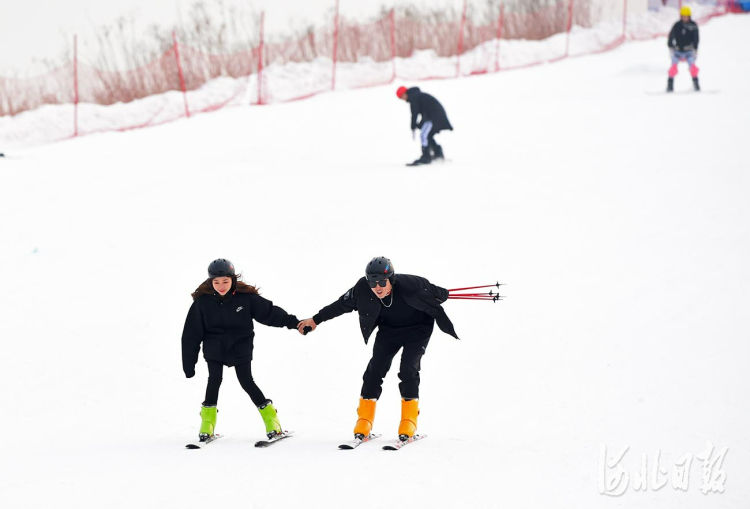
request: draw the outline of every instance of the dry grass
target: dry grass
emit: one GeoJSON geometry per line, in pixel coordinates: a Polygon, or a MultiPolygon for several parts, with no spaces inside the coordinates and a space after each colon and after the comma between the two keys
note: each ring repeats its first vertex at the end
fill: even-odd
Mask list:
{"type": "MultiPolygon", "coordinates": [[[[86,62],[78,60],[79,101],[105,105],[129,101],[181,88],[173,37],[175,32],[187,91],[196,89],[210,80],[221,76],[242,77],[258,72],[260,14],[228,8],[219,0],[209,9],[203,1],[195,3],[176,29],[153,26],[145,34],[137,34],[133,19],[121,18],[112,24],[98,27],[93,41],[85,41],[96,56],[86,62]]],[[[404,58],[419,50],[433,49],[439,56],[452,56],[458,53],[462,12],[406,7],[393,13],[383,8],[377,18],[367,23],[340,18],[337,60],[354,63],[366,57],[379,62],[390,60],[393,55],[404,58]]],[[[73,47],[72,41],[57,64],[48,63],[50,71],[32,79],[0,78],[0,115],[12,115],[47,104],[71,103],[75,100],[73,47]]],[[[503,38],[541,39],[566,29],[569,0],[505,0],[502,34],[503,38]]],[[[293,62],[308,62],[320,57],[331,58],[334,46],[333,16],[325,26],[313,27],[265,42],[263,56],[265,65],[293,62]]],[[[463,52],[496,38],[501,0],[470,0],[463,37],[463,52]]],[[[578,5],[590,0],[577,0],[578,5]]]]}

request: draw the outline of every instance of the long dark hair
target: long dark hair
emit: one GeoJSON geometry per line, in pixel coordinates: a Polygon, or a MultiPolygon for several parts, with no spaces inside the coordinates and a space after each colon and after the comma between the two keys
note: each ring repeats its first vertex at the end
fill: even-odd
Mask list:
{"type": "MultiPolygon", "coordinates": [[[[235,276],[231,276],[233,282],[231,292],[255,294],[259,294],[257,288],[240,281],[241,275],[237,275],[235,276]]],[[[212,278],[209,277],[199,285],[191,295],[194,301],[200,296],[206,294],[214,294],[215,291],[212,285],[212,278]]]]}

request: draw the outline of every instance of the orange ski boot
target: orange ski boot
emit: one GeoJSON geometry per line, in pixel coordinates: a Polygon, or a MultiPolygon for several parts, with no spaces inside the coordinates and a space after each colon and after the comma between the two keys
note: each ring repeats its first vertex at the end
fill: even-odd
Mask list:
{"type": "Polygon", "coordinates": [[[358,418],[354,430],[355,438],[364,438],[369,436],[371,432],[373,424],[377,399],[368,399],[360,398],[359,402],[359,406],[357,410],[358,418]]]}
{"type": "Polygon", "coordinates": [[[399,437],[403,442],[415,434],[417,426],[417,418],[419,413],[418,404],[418,399],[409,399],[411,400],[402,399],[402,406],[401,419],[398,431],[399,437]]]}

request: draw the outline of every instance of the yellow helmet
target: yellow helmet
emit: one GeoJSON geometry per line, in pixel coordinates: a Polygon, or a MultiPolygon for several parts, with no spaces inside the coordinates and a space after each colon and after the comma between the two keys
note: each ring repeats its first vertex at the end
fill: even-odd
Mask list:
{"type": "Polygon", "coordinates": [[[685,5],[681,7],[680,11],[680,15],[684,17],[691,17],[691,10],[689,6],[685,5]]]}

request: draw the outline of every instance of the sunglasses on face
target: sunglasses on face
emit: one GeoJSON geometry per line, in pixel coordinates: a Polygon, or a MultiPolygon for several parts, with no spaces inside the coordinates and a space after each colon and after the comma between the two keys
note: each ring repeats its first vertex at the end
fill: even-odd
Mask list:
{"type": "Polygon", "coordinates": [[[373,281],[368,281],[370,288],[375,288],[376,286],[385,287],[387,283],[387,279],[383,279],[385,280],[373,281]]]}

